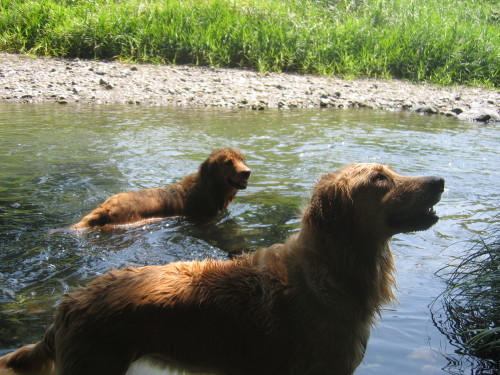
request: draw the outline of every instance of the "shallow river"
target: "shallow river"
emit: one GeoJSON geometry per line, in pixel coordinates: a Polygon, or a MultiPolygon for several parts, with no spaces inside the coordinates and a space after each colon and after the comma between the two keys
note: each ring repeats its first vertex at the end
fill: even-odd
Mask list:
{"type": "Polygon", "coordinates": [[[481,233],[498,215],[500,178],[499,163],[500,126],[469,123],[443,117],[430,117],[407,113],[366,110],[206,110],[189,108],[35,105],[0,103],[0,353],[39,339],[52,318],[53,307],[62,294],[111,269],[209,257],[226,258],[228,253],[244,249],[250,250],[280,242],[298,229],[300,209],[307,201],[312,186],[320,175],[352,162],[377,162],[389,164],[399,173],[409,175],[437,175],[446,178],[446,189],[436,209],[442,220],[427,232],[396,236],[391,243],[397,268],[398,302],[385,308],[372,334],[364,361],[355,374],[417,374],[470,373],[477,364],[454,363],[454,348],[432,323],[429,305],[443,290],[444,282],[434,274],[464,249],[467,240],[481,233]],[[77,235],[63,232],[47,235],[48,230],[71,225],[112,194],[122,191],[167,185],[194,171],[213,149],[228,146],[243,150],[253,171],[248,189],[239,193],[235,201],[214,225],[202,229],[181,220],[170,220],[133,229],[106,232],[96,231],[77,235]]]}

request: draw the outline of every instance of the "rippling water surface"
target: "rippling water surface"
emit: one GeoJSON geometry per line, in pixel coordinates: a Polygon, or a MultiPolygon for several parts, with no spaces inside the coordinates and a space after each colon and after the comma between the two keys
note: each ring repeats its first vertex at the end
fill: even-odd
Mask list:
{"type": "Polygon", "coordinates": [[[445,357],[454,355],[455,349],[430,321],[429,303],[443,291],[444,284],[434,273],[453,259],[471,237],[482,233],[498,214],[500,177],[498,147],[500,139],[500,126],[459,122],[453,119],[368,110],[301,110],[291,111],[207,110],[188,108],[34,105],[0,104],[0,353],[39,339],[52,318],[53,307],[63,294],[114,267],[137,266],[208,257],[226,258],[230,252],[267,246],[283,240],[298,229],[300,209],[307,201],[312,186],[320,175],[352,162],[377,162],[390,164],[398,173],[410,175],[439,175],[446,179],[446,191],[436,208],[441,219],[436,226],[425,232],[397,236],[391,241],[396,263],[399,303],[385,308],[372,334],[365,359],[355,374],[438,374],[456,371],[472,372],[475,365],[461,364],[458,368],[445,357]],[[48,230],[71,225],[112,194],[122,191],[167,185],[194,171],[213,149],[228,146],[245,151],[253,172],[248,189],[239,193],[235,201],[216,223],[202,229],[181,220],[169,220],[137,228],[106,232],[94,231],[77,235],[63,232],[47,235],[48,230]]]}

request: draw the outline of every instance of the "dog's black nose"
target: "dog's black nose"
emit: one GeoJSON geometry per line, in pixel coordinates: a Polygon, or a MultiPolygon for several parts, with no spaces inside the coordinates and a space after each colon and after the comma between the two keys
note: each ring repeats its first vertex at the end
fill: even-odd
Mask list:
{"type": "Polygon", "coordinates": [[[251,173],[251,170],[246,170],[248,171],[244,171],[240,172],[240,175],[245,178],[248,179],[251,173]]]}
{"type": "Polygon", "coordinates": [[[429,176],[431,177],[427,177],[427,181],[435,191],[441,193],[444,191],[445,181],[443,178],[438,177],[434,176],[429,176]]]}

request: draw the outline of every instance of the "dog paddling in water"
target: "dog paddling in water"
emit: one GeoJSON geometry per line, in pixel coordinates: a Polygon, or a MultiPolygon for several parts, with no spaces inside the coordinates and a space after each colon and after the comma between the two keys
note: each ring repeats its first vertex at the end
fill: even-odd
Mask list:
{"type": "Polygon", "coordinates": [[[121,193],[112,196],[70,228],[75,229],[100,228],[106,229],[121,226],[136,226],[147,222],[158,221],[168,217],[181,216],[196,222],[204,222],[212,219],[229,205],[236,195],[237,191],[246,188],[251,171],[245,163],[244,156],[241,152],[228,148],[215,150],[200,166],[198,171],[187,176],[179,182],[168,186],[121,193]]]}
{"type": "Polygon", "coordinates": [[[321,374],[344,375],[352,374],[363,358],[371,328],[383,304],[393,301],[394,267],[388,240],[395,234],[426,230],[439,221],[432,206],[438,203],[444,188],[444,180],[437,177],[403,177],[384,165],[370,163],[350,165],[320,178],[313,189],[310,202],[303,212],[299,231],[285,242],[225,261],[213,260],[178,262],[165,265],[114,270],[67,295],[57,308],[54,324],[48,328],[42,341],[0,357],[0,374],[59,375],[133,375],[145,368],[159,366],[167,373],[173,369],[191,374],[209,373],[223,375],[316,375],[321,374]]]}

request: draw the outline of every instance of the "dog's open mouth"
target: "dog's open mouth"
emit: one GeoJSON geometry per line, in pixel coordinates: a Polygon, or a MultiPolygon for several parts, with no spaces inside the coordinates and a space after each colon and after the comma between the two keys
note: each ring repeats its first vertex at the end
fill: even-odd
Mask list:
{"type": "Polygon", "coordinates": [[[248,179],[244,179],[236,182],[237,181],[234,181],[229,178],[227,180],[230,186],[234,188],[239,190],[243,190],[247,188],[248,184],[248,179]]]}
{"type": "Polygon", "coordinates": [[[387,224],[392,227],[400,233],[426,230],[436,223],[439,219],[433,206],[429,206],[424,209],[420,210],[415,210],[411,212],[408,212],[393,214],[387,217],[387,224]]]}

